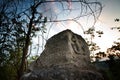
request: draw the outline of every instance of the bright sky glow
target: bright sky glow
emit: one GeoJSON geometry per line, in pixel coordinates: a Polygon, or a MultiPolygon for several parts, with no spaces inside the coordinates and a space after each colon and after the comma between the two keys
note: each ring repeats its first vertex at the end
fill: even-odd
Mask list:
{"type": "MultiPolygon", "coordinates": [[[[104,6],[100,17],[99,18],[99,19],[95,25],[95,29],[96,31],[99,30],[103,31],[104,33],[101,38],[96,36],[94,40],[93,41],[97,43],[98,46],[100,46],[100,51],[106,51],[107,48],[111,47],[114,41],[116,41],[118,40],[116,39],[120,37],[120,32],[111,30],[110,28],[116,26],[120,26],[120,22],[114,22],[115,17],[116,18],[120,18],[120,13],[119,9],[120,9],[119,3],[120,5],[120,0],[102,0],[101,2],[103,6],[104,6]]],[[[55,34],[60,33],[58,32],[62,31],[66,29],[69,29],[78,34],[83,36],[84,38],[86,37],[83,33],[83,29],[86,30],[91,27],[92,27],[93,23],[94,23],[93,18],[95,17],[91,16],[86,16],[88,17],[82,17],[76,21],[80,22],[80,24],[75,23],[77,22],[69,21],[59,22],[51,24],[47,24],[47,27],[48,31],[45,37],[45,38],[49,38],[55,34]],[[50,27],[50,32],[49,30],[50,27]],[[49,35],[48,33],[49,31],[49,35]],[[80,26],[81,25],[83,26],[80,26]]],[[[44,15],[45,16],[51,17],[49,18],[52,20],[56,19],[60,20],[65,19],[70,19],[72,17],[76,17],[80,14],[78,14],[80,11],[78,5],[78,3],[73,4],[70,8],[75,9],[77,9],[70,12],[69,10],[62,11],[62,7],[60,3],[56,4],[54,3],[50,3],[52,4],[48,4],[48,6],[44,8],[47,10],[44,15]],[[51,14],[48,12],[52,12],[51,14]],[[75,6],[76,4],[77,6],[75,6]],[[51,7],[48,7],[49,6],[51,7]]],[[[38,39],[33,39],[34,41],[34,43],[38,44],[38,39]]],[[[85,12],[84,10],[82,15],[86,13],[85,12]]],[[[64,7],[66,8],[67,4],[68,5],[67,3],[64,7]]],[[[40,36],[40,33],[39,34],[40,36]]]]}

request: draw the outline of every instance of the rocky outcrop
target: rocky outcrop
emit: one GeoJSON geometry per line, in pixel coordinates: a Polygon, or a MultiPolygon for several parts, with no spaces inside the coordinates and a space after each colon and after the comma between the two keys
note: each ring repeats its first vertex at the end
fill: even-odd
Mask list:
{"type": "Polygon", "coordinates": [[[45,50],[43,51],[38,59],[32,63],[31,64],[29,68],[30,70],[30,72],[24,75],[21,79],[22,80],[103,80],[103,78],[101,74],[97,72],[97,71],[93,65],[91,64],[89,55],[90,53],[87,44],[83,38],[79,35],[76,34],[69,30],[65,30],[55,35],[48,40],[45,46],[45,50]]]}

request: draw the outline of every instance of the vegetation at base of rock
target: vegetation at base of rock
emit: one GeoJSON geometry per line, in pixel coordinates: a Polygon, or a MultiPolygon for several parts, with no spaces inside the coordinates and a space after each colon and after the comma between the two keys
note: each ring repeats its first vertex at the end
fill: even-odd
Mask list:
{"type": "Polygon", "coordinates": [[[48,68],[39,70],[31,73],[29,77],[23,77],[22,80],[82,80],[80,79],[89,80],[105,80],[101,78],[103,77],[98,73],[93,72],[88,70],[81,70],[78,68],[79,69],[75,68],[66,68],[52,67],[53,68],[48,68]]]}

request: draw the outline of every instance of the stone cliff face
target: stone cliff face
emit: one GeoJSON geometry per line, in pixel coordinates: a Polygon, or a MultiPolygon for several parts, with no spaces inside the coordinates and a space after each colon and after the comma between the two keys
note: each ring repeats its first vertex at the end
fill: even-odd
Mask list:
{"type": "Polygon", "coordinates": [[[69,30],[65,30],[55,35],[48,40],[45,46],[45,50],[43,51],[38,59],[32,63],[31,64],[29,68],[31,72],[28,73],[24,75],[21,79],[24,80],[103,80],[102,76],[93,68],[95,67],[91,65],[90,60],[89,54],[90,54],[87,44],[83,38],[79,35],[76,34],[69,30]]]}

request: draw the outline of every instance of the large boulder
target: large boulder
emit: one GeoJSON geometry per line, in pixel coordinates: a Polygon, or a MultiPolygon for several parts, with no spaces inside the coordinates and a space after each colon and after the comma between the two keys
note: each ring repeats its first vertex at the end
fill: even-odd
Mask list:
{"type": "Polygon", "coordinates": [[[24,75],[21,79],[22,80],[103,80],[103,79],[102,75],[98,72],[97,71],[93,65],[91,64],[89,54],[90,56],[90,54],[87,43],[85,41],[81,36],[74,33],[70,30],[65,30],[55,35],[49,39],[48,40],[45,46],[45,47],[44,51],[43,51],[38,59],[32,63],[31,64],[29,68],[30,72],[24,75]]]}

